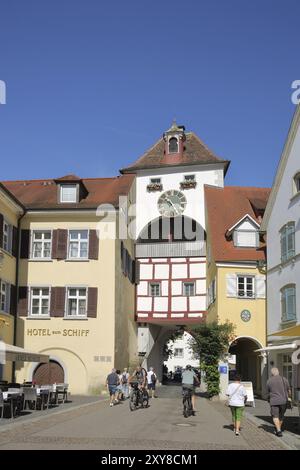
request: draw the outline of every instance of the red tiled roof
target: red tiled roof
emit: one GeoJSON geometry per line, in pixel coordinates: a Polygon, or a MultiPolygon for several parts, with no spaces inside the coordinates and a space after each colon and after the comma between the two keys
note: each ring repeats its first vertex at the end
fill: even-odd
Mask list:
{"type": "Polygon", "coordinates": [[[262,242],[259,248],[255,249],[247,248],[235,247],[232,240],[226,238],[226,232],[243,217],[248,214],[260,224],[260,221],[254,211],[253,205],[253,200],[260,201],[260,209],[266,206],[271,189],[267,188],[243,187],[230,187],[220,188],[205,185],[205,200],[211,244],[212,256],[215,261],[252,261],[265,259],[265,246],[262,242]]]}
{"type": "Polygon", "coordinates": [[[167,163],[164,159],[164,155],[165,143],[163,138],[159,139],[149,150],[130,166],[121,170],[121,173],[135,172],[136,170],[165,167],[171,166],[204,164],[217,163],[224,163],[226,172],[230,162],[219,158],[201,141],[199,137],[192,132],[186,132],[186,139],[184,143],[184,149],[181,161],[179,164],[174,165],[174,163],[167,163]]]}
{"type": "MultiPolygon", "coordinates": [[[[6,181],[2,182],[3,186],[9,190],[27,209],[95,209],[101,204],[111,204],[117,207],[119,200],[119,195],[127,195],[134,179],[134,175],[130,174],[112,178],[89,178],[80,180],[88,192],[87,196],[78,203],[62,204],[58,202],[58,196],[57,185],[54,179],[32,180],[6,181]]],[[[64,178],[60,181],[66,181],[64,178]]]]}

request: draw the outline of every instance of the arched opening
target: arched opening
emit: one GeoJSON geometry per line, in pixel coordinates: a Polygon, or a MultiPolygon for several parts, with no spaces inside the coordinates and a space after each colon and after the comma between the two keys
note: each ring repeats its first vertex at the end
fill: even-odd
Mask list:
{"type": "Polygon", "coordinates": [[[178,139],[175,137],[171,137],[169,140],[169,153],[178,153],[178,139]]]}
{"type": "Polygon", "coordinates": [[[57,383],[64,383],[64,371],[61,365],[56,361],[50,359],[49,363],[42,363],[37,366],[33,374],[33,380],[36,384],[41,385],[45,385],[57,383]]]}
{"type": "Polygon", "coordinates": [[[172,337],[165,343],[164,353],[168,356],[164,358],[164,374],[163,378],[165,383],[171,383],[169,382],[180,383],[181,381],[181,376],[183,371],[187,365],[191,365],[194,369],[200,369],[200,363],[199,358],[195,356],[191,348],[190,343],[192,340],[192,336],[188,331],[181,330],[180,334],[178,334],[176,338],[172,337]]]}
{"type": "Polygon", "coordinates": [[[243,381],[247,381],[252,382],[254,392],[259,395],[261,394],[262,383],[261,379],[262,371],[262,358],[259,352],[254,352],[263,346],[255,339],[247,337],[239,337],[232,342],[229,348],[229,357],[228,361],[229,365],[229,380],[232,380],[234,375],[237,374],[241,375],[243,381]]]}
{"type": "Polygon", "coordinates": [[[200,224],[195,221],[195,220],[185,216],[179,216],[170,218],[160,217],[152,221],[141,231],[137,243],[157,243],[195,241],[202,241],[206,239],[206,235],[205,231],[200,224]]]}

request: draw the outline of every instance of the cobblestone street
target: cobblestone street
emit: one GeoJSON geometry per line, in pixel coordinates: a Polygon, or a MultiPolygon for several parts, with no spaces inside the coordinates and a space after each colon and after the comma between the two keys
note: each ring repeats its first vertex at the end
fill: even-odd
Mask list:
{"type": "Polygon", "coordinates": [[[248,419],[244,419],[241,435],[236,437],[230,427],[230,412],[223,404],[216,402],[212,403],[203,398],[198,398],[196,403],[197,413],[195,417],[183,418],[181,410],[180,386],[169,386],[158,388],[159,398],[151,400],[149,409],[139,409],[131,413],[127,401],[110,409],[106,400],[87,403],[79,403],[77,407],[75,401],[72,406],[64,411],[63,407],[47,415],[40,414],[34,418],[29,417],[4,424],[0,427],[0,449],[97,449],[102,450],[135,449],[202,450],[206,449],[215,450],[235,450],[266,449],[283,450],[288,448],[286,444],[248,419]]]}

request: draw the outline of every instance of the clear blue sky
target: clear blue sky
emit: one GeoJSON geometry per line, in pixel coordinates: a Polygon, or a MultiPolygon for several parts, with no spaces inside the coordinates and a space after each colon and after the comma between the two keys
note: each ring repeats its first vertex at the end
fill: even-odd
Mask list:
{"type": "Polygon", "coordinates": [[[140,156],[170,125],[173,118],[198,134],[216,154],[232,161],[226,184],[262,186],[271,184],[295,106],[291,102],[291,82],[300,78],[299,46],[300,42],[300,0],[167,0],[161,1],[125,0],[1,0],[0,21],[0,78],[7,84],[7,105],[0,105],[0,129],[1,179],[58,177],[68,173],[75,173],[82,177],[111,176],[140,156]]]}

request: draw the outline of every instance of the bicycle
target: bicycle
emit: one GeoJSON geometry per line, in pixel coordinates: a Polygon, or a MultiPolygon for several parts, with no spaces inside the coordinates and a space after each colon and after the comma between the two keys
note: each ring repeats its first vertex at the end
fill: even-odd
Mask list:
{"type": "Polygon", "coordinates": [[[183,416],[186,418],[194,414],[192,404],[192,399],[191,401],[192,395],[192,390],[189,388],[183,387],[182,393],[183,395],[183,416]]]}
{"type": "Polygon", "coordinates": [[[131,390],[129,398],[129,407],[131,411],[132,411],[136,410],[139,406],[142,408],[147,408],[148,406],[149,401],[149,397],[148,393],[146,389],[140,389],[138,383],[131,383],[132,390],[131,390]]]}

